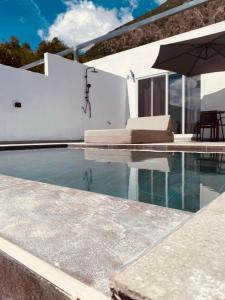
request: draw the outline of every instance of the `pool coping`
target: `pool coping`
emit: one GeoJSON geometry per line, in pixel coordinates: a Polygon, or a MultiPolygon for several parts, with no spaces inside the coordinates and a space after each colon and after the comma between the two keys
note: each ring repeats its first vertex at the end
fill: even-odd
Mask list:
{"type": "MultiPolygon", "coordinates": [[[[33,253],[26,249],[21,244],[17,243],[17,239],[14,240],[10,237],[4,234],[0,234],[0,257],[1,261],[4,259],[3,267],[6,264],[12,264],[12,260],[17,267],[22,266],[21,276],[25,273],[27,277],[31,278],[31,281],[41,282],[47,282],[50,286],[49,294],[52,289],[57,291],[62,296],[62,300],[66,299],[93,300],[105,300],[110,299],[101,290],[97,290],[94,286],[89,286],[84,282],[69,274],[66,269],[61,269],[55,266],[50,262],[43,261],[45,258],[40,255],[38,259],[37,253],[33,253]],[[31,276],[33,273],[33,281],[31,277],[31,276]]],[[[74,189],[61,187],[39,182],[27,180],[11,176],[0,175],[13,181],[8,184],[3,183],[2,191],[9,190],[12,183],[15,187],[19,186],[25,182],[31,183],[38,186],[42,186],[47,189],[49,185],[51,190],[75,190],[79,193],[77,197],[81,197],[81,193],[86,194],[92,197],[98,197],[103,196],[105,201],[106,195],[74,189]]],[[[124,266],[136,259],[149,248],[145,248],[136,253],[130,260],[126,260],[123,262],[124,266]]],[[[175,230],[181,223],[177,218],[172,220],[177,223],[177,225],[156,241],[157,243],[163,238],[175,230]]],[[[192,213],[185,213],[186,215],[183,219],[182,223],[192,216],[192,213]]],[[[152,207],[158,207],[155,205],[148,205],[150,211],[152,207]]],[[[31,188],[24,186],[22,190],[27,189],[30,191],[31,188]]],[[[7,277],[9,272],[5,273],[4,278],[7,277]]],[[[176,212],[175,208],[170,210],[176,212]]],[[[118,199],[117,201],[122,198],[112,197],[118,199]]],[[[11,269],[16,269],[12,265],[11,269]]],[[[10,282],[10,278],[5,280],[10,282]]],[[[33,293],[32,289],[28,292],[33,293]]],[[[24,283],[29,286],[28,282],[24,283]]],[[[153,210],[157,214],[157,210],[153,210]]],[[[135,203],[137,202],[133,201],[131,202],[135,203]]],[[[110,280],[109,276],[107,280],[110,280]]],[[[116,270],[120,269],[120,267],[116,270]]]]}
{"type": "Polygon", "coordinates": [[[0,143],[0,151],[22,150],[26,150],[58,148],[81,149],[91,148],[104,149],[112,149],[131,150],[136,151],[140,150],[144,151],[144,150],[164,152],[185,152],[208,153],[225,153],[225,142],[204,142],[176,141],[173,143],[168,143],[146,144],[96,144],[80,142],[65,141],[61,142],[51,142],[46,142],[4,142],[0,143]]]}
{"type": "Polygon", "coordinates": [[[136,261],[119,272],[115,273],[111,281],[112,300],[165,300],[169,299],[174,300],[191,300],[200,299],[215,300],[213,299],[223,300],[225,293],[225,259],[223,250],[225,246],[225,236],[224,232],[225,220],[225,192],[215,199],[208,205],[195,214],[174,232],[146,253],[136,261]]]}
{"type": "Polygon", "coordinates": [[[163,152],[186,152],[209,153],[225,153],[225,143],[223,144],[218,145],[205,143],[203,144],[187,143],[178,143],[156,144],[97,144],[77,143],[70,143],[72,144],[68,144],[68,148],[83,149],[90,148],[107,149],[114,150],[112,149],[131,150],[135,151],[138,150],[147,150],[163,152]]]}
{"type": "Polygon", "coordinates": [[[7,256],[8,256],[19,264],[24,267],[27,273],[31,272],[36,274],[36,279],[43,280],[43,279],[49,283],[57,290],[60,295],[70,299],[91,300],[89,299],[98,300],[108,300],[109,298],[100,292],[93,288],[86,285],[80,281],[69,275],[59,269],[30,253],[24,250],[15,244],[9,241],[4,238],[0,237],[0,257],[2,252],[7,256]]]}

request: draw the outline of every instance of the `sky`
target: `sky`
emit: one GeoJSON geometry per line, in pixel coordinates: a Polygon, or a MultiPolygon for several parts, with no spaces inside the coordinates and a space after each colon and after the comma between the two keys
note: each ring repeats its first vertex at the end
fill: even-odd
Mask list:
{"type": "Polygon", "coordinates": [[[158,6],[163,0],[74,0],[0,0],[0,41],[8,40],[11,35],[15,36],[19,38],[21,42],[28,42],[34,50],[42,39],[49,40],[56,36],[67,45],[71,47],[104,34],[145,13],[158,6]]]}

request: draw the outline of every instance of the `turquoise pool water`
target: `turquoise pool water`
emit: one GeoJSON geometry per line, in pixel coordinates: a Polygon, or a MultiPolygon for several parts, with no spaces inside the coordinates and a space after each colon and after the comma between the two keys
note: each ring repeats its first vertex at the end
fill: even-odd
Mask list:
{"type": "Polygon", "coordinates": [[[106,150],[88,149],[84,150],[64,149],[39,149],[37,150],[5,151],[0,152],[0,173],[7,175],[63,186],[101,193],[147,203],[188,211],[195,212],[209,203],[219,195],[225,191],[225,158],[224,154],[170,153],[143,151],[113,150],[106,150]]]}

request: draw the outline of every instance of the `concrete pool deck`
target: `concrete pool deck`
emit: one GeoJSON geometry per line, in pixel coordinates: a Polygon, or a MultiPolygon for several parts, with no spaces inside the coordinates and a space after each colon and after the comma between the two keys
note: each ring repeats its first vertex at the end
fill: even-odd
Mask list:
{"type": "Polygon", "coordinates": [[[143,255],[142,257],[115,276],[112,285],[113,300],[204,300],[225,300],[225,195],[224,193],[210,204],[198,212],[181,227],[148,252],[143,255]]]}
{"type": "Polygon", "coordinates": [[[27,294],[27,300],[32,295],[36,299],[78,299],[103,300],[109,298],[109,281],[115,272],[136,259],[147,250],[151,248],[190,218],[192,214],[166,208],[73,189],[56,186],[0,175],[0,253],[1,269],[8,271],[0,274],[5,283],[2,287],[2,299],[7,299],[14,296],[9,294],[9,285],[12,274],[18,274],[16,281],[25,278],[19,290],[14,291],[22,295],[17,295],[18,299],[24,299],[23,295],[27,294]],[[47,295],[52,295],[41,298],[38,292],[47,295]]]}

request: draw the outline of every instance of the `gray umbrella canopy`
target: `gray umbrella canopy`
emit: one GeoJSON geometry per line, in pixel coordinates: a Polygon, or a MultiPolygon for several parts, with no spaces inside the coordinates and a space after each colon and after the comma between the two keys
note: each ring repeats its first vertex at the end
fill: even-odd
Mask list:
{"type": "Polygon", "coordinates": [[[152,67],[154,68],[172,71],[181,74],[188,76],[192,76],[201,74],[221,71],[225,71],[225,32],[221,32],[193,39],[175,43],[163,45],[160,48],[159,54],[156,61],[152,67]]]}

